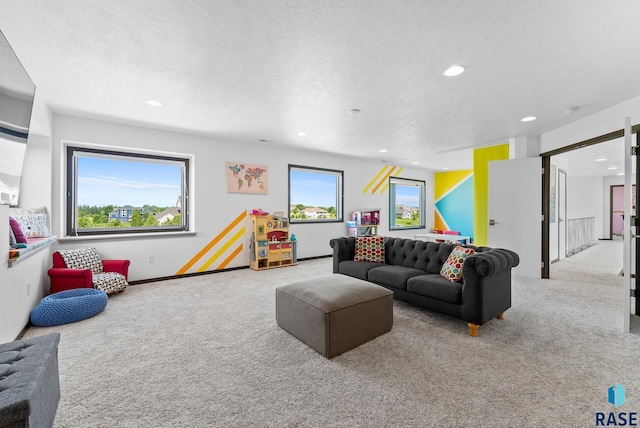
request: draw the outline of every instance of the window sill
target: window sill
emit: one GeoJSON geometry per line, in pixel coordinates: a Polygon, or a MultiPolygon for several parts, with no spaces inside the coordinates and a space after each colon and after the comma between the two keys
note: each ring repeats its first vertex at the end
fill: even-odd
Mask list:
{"type": "Polygon", "coordinates": [[[51,236],[44,238],[37,238],[29,240],[26,248],[16,249],[11,249],[9,253],[9,257],[8,261],[9,267],[11,267],[43,249],[48,247],[57,241],[57,236],[51,236]]]}
{"type": "Polygon", "coordinates": [[[117,240],[127,240],[143,238],[167,238],[191,236],[195,236],[197,232],[191,231],[178,231],[174,232],[167,232],[145,233],[114,234],[106,235],[95,235],[73,236],[66,236],[57,240],[60,242],[70,242],[87,241],[110,240],[112,239],[117,240]]]}

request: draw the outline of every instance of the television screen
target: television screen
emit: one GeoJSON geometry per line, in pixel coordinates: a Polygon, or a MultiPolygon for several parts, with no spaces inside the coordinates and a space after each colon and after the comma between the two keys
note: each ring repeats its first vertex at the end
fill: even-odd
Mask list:
{"type": "Polygon", "coordinates": [[[29,129],[35,91],[35,86],[25,70],[1,31],[0,32],[0,204],[17,205],[19,196],[20,182],[29,129]]]}

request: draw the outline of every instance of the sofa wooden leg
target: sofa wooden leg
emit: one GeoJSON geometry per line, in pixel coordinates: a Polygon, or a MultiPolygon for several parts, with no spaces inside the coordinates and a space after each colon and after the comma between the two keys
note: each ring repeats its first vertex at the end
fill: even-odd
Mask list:
{"type": "Polygon", "coordinates": [[[469,331],[470,336],[477,337],[478,335],[478,329],[479,325],[472,323],[468,323],[469,331]]]}
{"type": "Polygon", "coordinates": [[[497,319],[504,320],[504,312],[502,313],[500,313],[497,317],[497,319]]]}

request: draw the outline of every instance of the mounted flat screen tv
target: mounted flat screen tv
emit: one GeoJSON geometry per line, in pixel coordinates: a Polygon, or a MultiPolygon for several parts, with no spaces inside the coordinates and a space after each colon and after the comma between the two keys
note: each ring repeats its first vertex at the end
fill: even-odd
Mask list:
{"type": "Polygon", "coordinates": [[[19,196],[22,168],[25,156],[35,92],[35,86],[1,31],[0,32],[0,204],[17,205],[19,196]]]}

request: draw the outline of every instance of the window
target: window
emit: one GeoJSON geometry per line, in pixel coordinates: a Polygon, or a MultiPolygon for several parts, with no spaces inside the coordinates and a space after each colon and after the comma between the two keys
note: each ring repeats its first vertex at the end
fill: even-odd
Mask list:
{"type": "Polygon", "coordinates": [[[420,180],[416,180],[394,177],[390,177],[390,194],[390,204],[389,208],[390,214],[390,230],[399,230],[425,228],[425,182],[420,180]]]}
{"type": "Polygon", "coordinates": [[[343,222],[343,171],[316,168],[294,165],[289,165],[289,218],[291,223],[338,222],[343,222]]]}
{"type": "Polygon", "coordinates": [[[189,165],[189,157],[180,157],[117,151],[93,148],[67,146],[66,151],[66,210],[67,214],[66,235],[71,236],[184,231],[189,229],[188,215],[189,165]]]}

